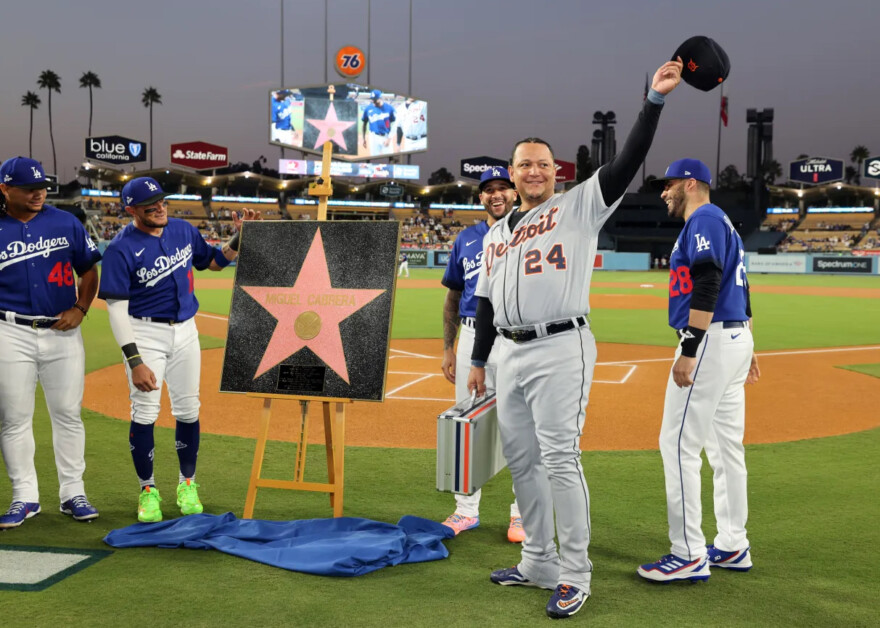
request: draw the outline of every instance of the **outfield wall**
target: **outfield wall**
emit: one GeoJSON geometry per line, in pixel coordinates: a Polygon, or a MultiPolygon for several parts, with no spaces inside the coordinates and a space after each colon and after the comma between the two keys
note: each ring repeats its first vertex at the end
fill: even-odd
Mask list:
{"type": "Polygon", "coordinates": [[[753,253],[745,253],[745,260],[747,273],[798,274],[837,274],[860,275],[876,274],[880,273],[880,258],[876,256],[835,255],[830,253],[806,253],[802,254],[788,253],[773,255],[764,255],[753,253]]]}

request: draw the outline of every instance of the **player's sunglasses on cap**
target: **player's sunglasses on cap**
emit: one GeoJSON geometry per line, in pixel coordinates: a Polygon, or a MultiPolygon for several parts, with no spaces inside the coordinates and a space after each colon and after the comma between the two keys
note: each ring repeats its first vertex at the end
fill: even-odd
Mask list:
{"type": "MultiPolygon", "coordinates": [[[[152,205],[166,198],[168,194],[164,192],[158,182],[154,179],[150,177],[138,177],[128,182],[123,188],[121,195],[124,206],[139,207],[144,207],[152,205]]],[[[146,213],[150,213],[157,210],[158,206],[147,210],[146,213]]]]}
{"type": "Polygon", "coordinates": [[[664,176],[653,180],[649,185],[656,190],[662,190],[665,186],[667,181],[682,179],[694,179],[710,185],[712,180],[709,168],[702,161],[695,159],[685,158],[673,162],[667,169],[664,176]]]}
{"type": "Polygon", "coordinates": [[[19,156],[6,160],[0,167],[0,182],[9,186],[27,189],[43,189],[51,187],[53,183],[47,179],[43,168],[39,162],[32,159],[19,156]]]}
{"type": "Polygon", "coordinates": [[[510,179],[508,171],[506,168],[499,166],[492,166],[483,172],[480,178],[479,191],[482,192],[484,188],[489,182],[498,180],[507,182],[513,188],[513,184],[510,179]]]}

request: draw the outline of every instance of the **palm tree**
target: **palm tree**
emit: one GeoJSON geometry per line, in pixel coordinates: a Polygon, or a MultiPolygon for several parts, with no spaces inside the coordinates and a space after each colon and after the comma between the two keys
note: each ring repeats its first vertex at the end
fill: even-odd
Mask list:
{"type": "Polygon", "coordinates": [[[102,87],[100,79],[97,74],[91,71],[88,71],[83,73],[79,80],[80,88],[88,88],[89,92],[90,106],[88,135],[92,136],[93,99],[93,88],[97,88],[100,89],[102,87]]]}
{"type": "Polygon", "coordinates": [[[149,108],[150,132],[150,145],[149,149],[150,159],[150,169],[153,168],[153,113],[153,104],[162,104],[161,96],[155,87],[150,86],[143,91],[142,98],[142,103],[144,106],[149,108]]]}
{"type": "Polygon", "coordinates": [[[52,121],[52,105],[51,95],[53,91],[60,93],[60,77],[53,70],[46,70],[41,73],[37,82],[39,87],[48,90],[48,112],[50,132],[50,138],[52,147],[53,159],[53,172],[57,174],[57,162],[52,121]]]}
{"type": "Polygon", "coordinates": [[[21,105],[26,106],[30,108],[29,146],[29,157],[32,158],[32,147],[33,125],[33,113],[41,103],[41,101],[38,94],[28,91],[22,98],[21,105]]]}
{"type": "Polygon", "coordinates": [[[763,176],[764,180],[767,185],[773,185],[778,178],[782,176],[782,169],[780,164],[775,160],[772,159],[764,163],[763,168],[763,176]]]}
{"type": "Polygon", "coordinates": [[[853,150],[850,156],[852,162],[857,164],[856,173],[854,179],[856,185],[860,185],[860,180],[862,169],[862,164],[870,155],[869,149],[863,145],[857,145],[853,150]]]}

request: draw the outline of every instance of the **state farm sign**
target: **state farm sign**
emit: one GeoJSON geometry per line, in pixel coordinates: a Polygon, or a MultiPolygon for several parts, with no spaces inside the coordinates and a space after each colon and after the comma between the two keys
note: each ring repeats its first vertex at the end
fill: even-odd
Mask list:
{"type": "Polygon", "coordinates": [[[576,164],[574,163],[562,160],[556,159],[556,182],[558,183],[576,180],[576,164]]]}
{"type": "Polygon", "coordinates": [[[228,148],[199,141],[171,145],[171,163],[199,170],[211,169],[224,167],[228,165],[228,148]]]}

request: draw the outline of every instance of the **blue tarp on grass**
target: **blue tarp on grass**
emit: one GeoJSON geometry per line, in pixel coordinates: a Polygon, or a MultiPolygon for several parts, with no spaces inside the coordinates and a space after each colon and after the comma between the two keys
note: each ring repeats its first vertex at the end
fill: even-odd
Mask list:
{"type": "Polygon", "coordinates": [[[140,523],[109,532],[103,542],[117,548],[152,546],[170,548],[212,549],[289,570],[327,576],[358,576],[389,566],[405,563],[445,559],[449,553],[441,541],[455,537],[450,528],[436,522],[408,515],[401,518],[397,525],[358,518],[349,517],[292,521],[277,521],[238,519],[231,512],[221,515],[197,514],[157,523],[140,523]]]}

